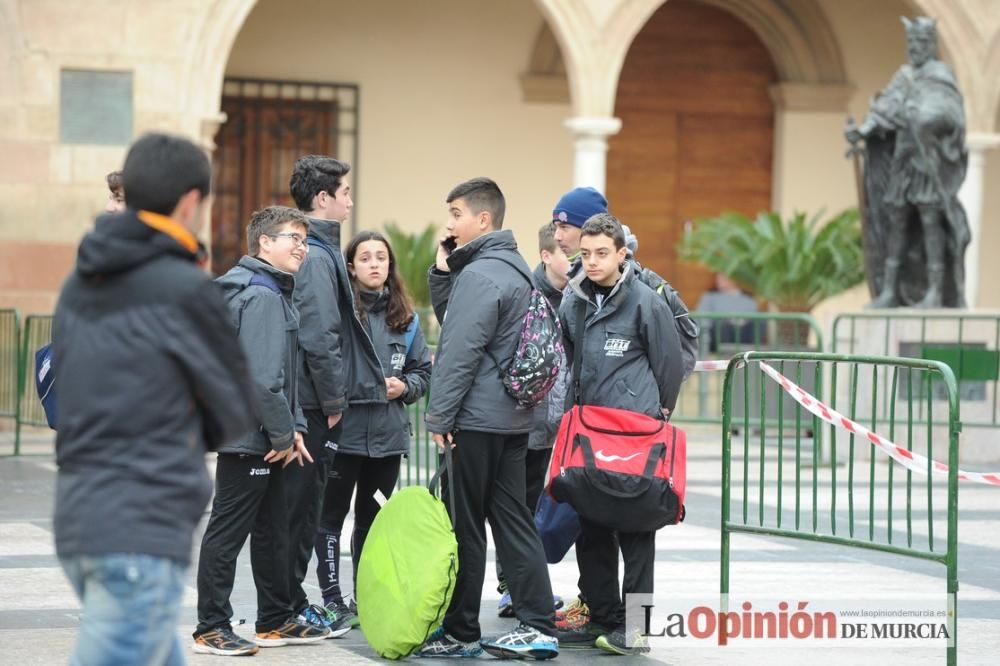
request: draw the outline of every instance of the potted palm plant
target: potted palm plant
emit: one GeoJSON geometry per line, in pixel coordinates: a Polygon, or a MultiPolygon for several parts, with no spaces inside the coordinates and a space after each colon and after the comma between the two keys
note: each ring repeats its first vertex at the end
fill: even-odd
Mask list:
{"type": "MultiPolygon", "coordinates": [[[[754,219],[732,212],[699,221],[684,236],[678,248],[679,256],[685,260],[700,263],[712,270],[726,275],[780,311],[808,313],[821,301],[859,284],[864,278],[864,264],[859,217],[857,209],[847,209],[824,223],[820,222],[821,212],[809,218],[803,213],[796,213],[786,221],[776,212],[762,212],[754,219]]],[[[778,340],[802,339],[798,330],[779,326],[778,340]]]]}
{"type": "Polygon", "coordinates": [[[436,260],[438,228],[431,223],[421,232],[406,232],[394,222],[387,222],[384,228],[385,234],[393,248],[400,274],[420,316],[420,325],[430,345],[436,343],[439,331],[436,319],[432,312],[427,276],[428,269],[436,260]]]}

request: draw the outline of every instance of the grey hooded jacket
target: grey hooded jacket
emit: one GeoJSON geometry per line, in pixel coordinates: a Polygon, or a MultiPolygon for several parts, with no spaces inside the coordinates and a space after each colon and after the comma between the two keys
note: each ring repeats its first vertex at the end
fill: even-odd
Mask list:
{"type": "Polygon", "coordinates": [[[340,222],[309,218],[309,235],[310,241],[322,244],[317,247],[310,245],[308,256],[296,277],[296,287],[293,299],[300,316],[299,344],[302,352],[298,378],[299,398],[302,408],[308,410],[320,410],[328,416],[342,413],[347,405],[344,360],[341,341],[343,313],[349,311],[352,302],[346,267],[340,248],[340,222]]]}
{"type": "Polygon", "coordinates": [[[347,363],[348,409],[344,412],[343,429],[337,452],[374,458],[404,454],[409,451],[411,430],[405,405],[414,403],[426,393],[431,375],[430,353],[420,327],[416,327],[409,349],[406,344],[406,333],[391,330],[386,323],[387,292],[374,293],[362,291],[361,296],[367,315],[363,323],[356,315],[351,318],[352,325],[345,328],[345,356],[347,363]],[[404,392],[397,400],[387,401],[385,381],[389,377],[398,377],[407,385],[404,392]]]}
{"type": "Polygon", "coordinates": [[[671,310],[662,297],[638,279],[631,264],[626,262],[622,277],[599,307],[594,300],[592,283],[581,270],[569,281],[570,293],[564,297],[560,312],[568,356],[572,365],[576,345],[583,344],[579,388],[571,384],[567,397],[567,406],[572,405],[577,389],[581,392],[579,403],[624,409],[663,419],[661,408],[674,409],[683,376],[680,345],[671,310]],[[578,303],[584,303],[585,329],[582,343],[577,338],[578,303]]]}
{"type": "Polygon", "coordinates": [[[528,308],[532,286],[530,269],[519,253],[512,233],[508,229],[488,233],[455,250],[448,259],[450,273],[445,273],[432,266],[428,275],[432,304],[442,328],[433,372],[431,397],[425,416],[426,429],[434,433],[447,433],[458,429],[503,434],[528,433],[532,427],[533,410],[520,408],[502,385],[500,363],[513,358],[524,315],[528,308]],[[499,257],[524,268],[519,271],[503,261],[490,258],[499,257]]]}
{"type": "Polygon", "coordinates": [[[231,318],[246,357],[253,387],[253,411],[258,424],[257,430],[221,448],[219,452],[258,455],[263,456],[271,449],[282,451],[291,446],[296,431],[305,432],[306,423],[297,401],[296,371],[298,362],[298,315],[291,300],[295,282],[294,276],[254,257],[243,256],[235,267],[216,280],[223,290],[231,318]],[[255,274],[268,275],[281,292],[277,293],[267,286],[250,283],[255,274]]]}

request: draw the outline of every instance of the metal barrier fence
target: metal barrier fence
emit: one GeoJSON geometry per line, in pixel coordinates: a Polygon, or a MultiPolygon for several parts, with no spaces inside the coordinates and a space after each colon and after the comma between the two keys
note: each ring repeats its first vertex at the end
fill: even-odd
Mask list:
{"type": "MultiPolygon", "coordinates": [[[[699,360],[728,359],[735,353],[747,350],[824,351],[823,332],[814,318],[808,314],[771,312],[710,313],[694,311],[691,315],[701,329],[699,344],[699,360]]],[[[683,386],[671,421],[677,423],[721,423],[723,376],[719,373],[694,373],[683,386]]],[[[807,385],[820,391],[819,378],[806,378],[807,385]]],[[[773,422],[777,417],[777,413],[764,414],[765,421],[773,422]]],[[[756,427],[758,415],[753,413],[750,423],[756,427]]]]}
{"type": "MultiPolygon", "coordinates": [[[[907,357],[941,361],[951,368],[958,383],[959,395],[963,403],[963,423],[964,427],[987,428],[1000,427],[998,379],[1000,375],[1000,315],[953,313],[924,313],[906,310],[892,313],[855,313],[838,315],[832,322],[831,352],[840,353],[907,357]]],[[[886,400],[889,377],[883,371],[880,381],[883,402],[871,409],[884,419],[889,406],[886,400]]],[[[923,411],[917,413],[923,419],[923,411]]]]}
{"type": "Polygon", "coordinates": [[[0,310],[0,418],[7,418],[17,420],[20,383],[20,317],[18,311],[13,309],[0,310]]]}
{"type": "Polygon", "coordinates": [[[958,437],[961,429],[958,386],[950,367],[941,361],[828,354],[753,352],[731,359],[724,381],[723,414],[722,527],[720,589],[725,601],[730,591],[730,538],[732,533],[747,533],[874,550],[936,562],[946,566],[949,634],[948,664],[956,663],[958,456],[958,437]],[[831,409],[863,425],[844,429],[827,424],[797,401],[793,413],[783,410],[779,401],[776,427],[761,417],[759,430],[751,431],[749,414],[756,409],[763,415],[768,401],[789,391],[760,371],[773,369],[791,381],[808,364],[829,378],[831,399],[829,406],[807,397],[805,403],[843,426],[847,425],[831,409]],[[916,454],[927,456],[926,466],[898,468],[879,454],[858,456],[875,442],[863,428],[903,447],[900,460],[921,460],[916,454]],[[829,426],[828,449],[833,465],[821,468],[818,437],[806,437],[802,424],[811,424],[814,435],[829,426]],[[880,402],[879,373],[890,375],[889,410],[884,416],[873,409],[880,402]],[[737,376],[744,384],[745,407],[742,423],[733,415],[737,376]],[[933,465],[934,455],[947,456],[948,471],[944,474],[933,465]],[[759,384],[759,404],[749,403],[751,383],[759,384]],[[733,447],[733,428],[741,425],[742,446],[733,447]],[[874,407],[866,420],[859,416],[859,402],[874,407]],[[943,515],[946,519],[944,539],[935,532],[943,515]],[[934,441],[947,440],[947,451],[935,450],[934,441]],[[925,406],[921,416],[916,408],[919,403],[925,406]]]}
{"type": "Polygon", "coordinates": [[[21,376],[20,402],[15,435],[14,455],[19,455],[21,451],[22,426],[48,427],[44,411],[37,395],[34,368],[34,354],[41,347],[51,342],[52,315],[29,315],[25,320],[20,356],[21,376]]]}
{"type": "Polygon", "coordinates": [[[407,408],[407,415],[411,426],[411,446],[410,451],[401,468],[397,485],[401,487],[412,485],[426,485],[438,467],[438,461],[437,448],[424,424],[424,414],[429,398],[429,394],[407,408]]]}

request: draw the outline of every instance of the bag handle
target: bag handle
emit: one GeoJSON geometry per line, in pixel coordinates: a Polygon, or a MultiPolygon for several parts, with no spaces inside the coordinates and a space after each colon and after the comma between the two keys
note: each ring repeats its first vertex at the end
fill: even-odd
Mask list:
{"type": "Polygon", "coordinates": [[[573,404],[582,405],[582,399],[580,389],[580,383],[582,371],[582,355],[585,327],[586,303],[582,298],[577,300],[575,327],[573,371],[573,404]]]}
{"type": "Polygon", "coordinates": [[[428,483],[427,490],[434,495],[444,472],[447,471],[448,475],[448,486],[449,504],[451,511],[451,516],[454,532],[455,512],[454,485],[455,481],[453,471],[452,454],[451,447],[446,443],[444,454],[444,465],[440,465],[437,470],[428,483]]]}
{"type": "Polygon", "coordinates": [[[591,442],[589,438],[581,434],[577,434],[574,444],[582,449],[585,462],[585,472],[591,484],[606,494],[625,499],[637,497],[646,491],[651,483],[657,465],[666,454],[666,445],[661,442],[655,444],[648,450],[646,463],[642,477],[641,489],[633,493],[624,493],[608,487],[602,483],[599,476],[591,442]]]}

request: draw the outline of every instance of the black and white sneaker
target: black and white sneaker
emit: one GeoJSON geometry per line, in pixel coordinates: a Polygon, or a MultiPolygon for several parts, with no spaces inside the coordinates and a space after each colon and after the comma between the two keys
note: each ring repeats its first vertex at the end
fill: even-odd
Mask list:
{"type": "Polygon", "coordinates": [[[483,650],[478,642],[462,642],[450,636],[440,627],[428,637],[424,644],[413,653],[413,657],[432,658],[474,658],[480,656],[483,650]]]}
{"type": "Polygon", "coordinates": [[[259,648],[256,644],[236,634],[228,627],[223,627],[199,634],[194,639],[193,652],[203,654],[210,654],[222,656],[235,656],[252,655],[258,652],[259,648]]]}
{"type": "Polygon", "coordinates": [[[531,627],[521,623],[517,628],[496,638],[480,640],[480,644],[485,651],[493,656],[503,659],[516,659],[533,658],[537,660],[549,659],[557,657],[559,653],[559,642],[555,637],[546,635],[531,627]]]}

